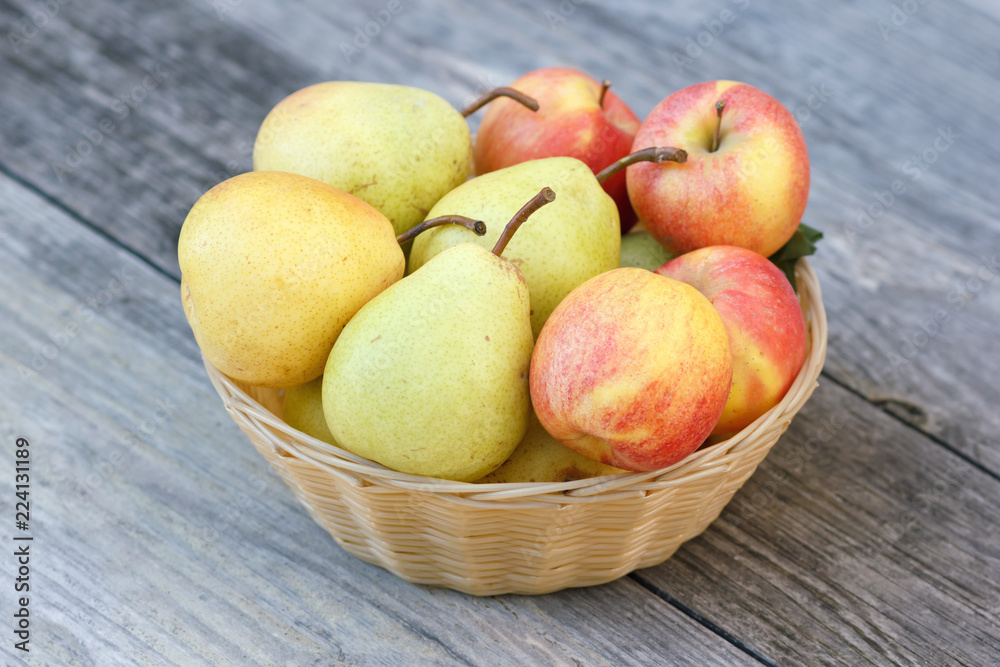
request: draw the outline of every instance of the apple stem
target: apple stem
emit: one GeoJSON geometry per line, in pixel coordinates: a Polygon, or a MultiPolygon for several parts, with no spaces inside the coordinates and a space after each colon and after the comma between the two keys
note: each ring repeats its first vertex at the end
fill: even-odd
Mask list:
{"type": "Polygon", "coordinates": [[[478,236],[484,236],[487,231],[485,223],[480,220],[476,220],[460,215],[448,215],[423,221],[409,230],[397,236],[397,241],[400,245],[412,239],[427,229],[438,226],[448,224],[454,224],[462,226],[472,231],[478,236]]]}
{"type": "Polygon", "coordinates": [[[602,183],[622,169],[639,162],[651,162],[660,163],[668,161],[683,163],[687,161],[687,152],[683,149],[671,147],[649,147],[626,156],[596,174],[597,182],[602,183]]]}
{"type": "Polygon", "coordinates": [[[726,103],[724,100],[720,100],[715,103],[715,107],[717,114],[717,121],[714,134],[712,146],[710,152],[715,152],[718,148],[720,142],[721,120],[726,103]]]}
{"type": "Polygon", "coordinates": [[[556,195],[550,187],[545,187],[523,206],[512,218],[508,223],[494,247],[492,251],[496,256],[500,257],[512,237],[519,227],[536,211],[542,207],[555,200],[556,195]]]}
{"type": "Polygon", "coordinates": [[[462,117],[467,117],[485,105],[499,97],[507,97],[513,99],[532,111],[537,111],[539,107],[538,102],[533,98],[517,90],[507,87],[499,87],[485,93],[461,111],[462,117]]]}
{"type": "Polygon", "coordinates": [[[603,109],[605,97],[608,90],[612,84],[610,80],[604,79],[601,85],[602,85],[599,96],[598,102],[598,106],[603,109]]]}

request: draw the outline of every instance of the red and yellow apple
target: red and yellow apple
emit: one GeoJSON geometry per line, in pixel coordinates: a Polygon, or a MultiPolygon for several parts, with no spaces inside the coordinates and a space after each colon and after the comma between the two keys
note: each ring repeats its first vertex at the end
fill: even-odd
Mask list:
{"type": "Polygon", "coordinates": [[[683,459],[700,446],[718,421],[727,400],[732,377],[731,356],[725,325],[709,301],[690,285],[638,268],[619,268],[594,277],[573,290],[552,313],[538,337],[531,362],[530,385],[532,402],[541,425],[558,441],[589,458],[619,468],[636,471],[661,469],[683,459]]]}
{"type": "MultiPolygon", "coordinates": [[[[603,89],[602,83],[583,73],[569,67],[549,67],[529,72],[512,83],[511,87],[532,97],[540,104],[537,113],[510,99],[499,99],[492,102],[479,127],[474,147],[476,173],[483,174],[533,159],[562,156],[574,157],[582,161],[596,173],[628,154],[640,123],[638,117],[612,91],[603,89]]],[[[635,215],[629,202],[624,173],[618,173],[603,183],[604,190],[614,199],[619,209],[622,231],[627,231],[635,221],[635,215]]]]}
{"type": "Polygon", "coordinates": [[[649,230],[669,251],[677,254],[712,245],[737,245],[769,257],[789,240],[797,228],[806,206],[810,180],[809,160],[803,135],[792,114],[773,97],[747,84],[728,81],[716,81],[697,84],[675,92],[659,103],[641,124],[632,151],[651,146],[677,146],[688,151],[686,163],[639,163],[627,169],[627,188],[632,205],[649,230]],[[716,146],[715,142],[719,117],[716,104],[723,103],[716,146]]]}
{"type": "Polygon", "coordinates": [[[739,432],[777,404],[789,389],[804,362],[807,341],[804,318],[796,295],[782,271],[760,254],[735,246],[712,246],[689,252],[668,262],[656,270],[657,274],[681,281],[695,288],[713,304],[726,328],[732,353],[732,384],[722,416],[712,431],[713,435],[739,432]]]}

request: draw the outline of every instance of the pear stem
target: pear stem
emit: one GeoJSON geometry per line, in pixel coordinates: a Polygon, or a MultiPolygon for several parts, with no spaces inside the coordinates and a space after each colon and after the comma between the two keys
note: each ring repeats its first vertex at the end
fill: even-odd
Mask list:
{"type": "Polygon", "coordinates": [[[461,111],[462,117],[467,117],[485,105],[499,97],[507,97],[515,100],[532,111],[537,111],[539,107],[538,102],[533,98],[521,92],[509,87],[499,87],[487,92],[461,111]]]}
{"type": "Polygon", "coordinates": [[[460,215],[449,215],[423,221],[409,230],[397,236],[397,241],[400,245],[412,239],[427,229],[438,226],[448,224],[454,224],[462,226],[472,231],[478,236],[484,236],[487,231],[485,223],[480,220],[476,220],[460,215]]]}
{"type": "Polygon", "coordinates": [[[602,183],[619,171],[638,162],[650,162],[661,163],[667,161],[682,163],[687,161],[687,152],[683,149],[671,147],[649,147],[628,155],[596,174],[597,182],[602,183]]]}
{"type": "Polygon", "coordinates": [[[511,238],[517,230],[533,213],[542,207],[555,200],[556,195],[550,187],[545,187],[523,206],[512,218],[505,228],[492,251],[496,256],[500,257],[508,244],[511,238]]]}
{"type": "Polygon", "coordinates": [[[710,152],[715,152],[718,148],[720,142],[721,122],[723,111],[726,105],[725,100],[720,100],[715,103],[715,107],[717,114],[717,120],[712,145],[710,152]]]}
{"type": "Polygon", "coordinates": [[[611,87],[612,83],[610,80],[604,79],[602,82],[602,86],[600,92],[598,102],[599,107],[603,109],[605,97],[608,90],[611,87]]]}

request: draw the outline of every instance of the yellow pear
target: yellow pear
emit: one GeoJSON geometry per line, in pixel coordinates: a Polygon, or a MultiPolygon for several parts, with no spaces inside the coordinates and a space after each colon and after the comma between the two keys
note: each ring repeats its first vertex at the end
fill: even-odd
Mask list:
{"type": "Polygon", "coordinates": [[[517,267],[500,256],[514,230],[536,209],[556,197],[547,187],[517,213],[493,251],[472,243],[457,244],[438,255],[418,272],[399,281],[364,306],[350,322],[332,350],[325,370],[322,400],[327,422],[334,437],[346,449],[398,471],[459,481],[475,481],[506,461],[525,433],[531,408],[528,395],[528,368],[533,346],[527,284],[517,267]]]}
{"type": "Polygon", "coordinates": [[[285,389],[283,418],[288,425],[315,438],[336,446],[338,446],[326,422],[322,404],[322,376],[304,384],[285,389]]]}
{"type": "Polygon", "coordinates": [[[532,410],[527,432],[510,457],[498,468],[478,481],[480,483],[505,483],[560,482],[628,472],[590,459],[565,446],[546,432],[532,410]]]}
{"type": "Polygon", "coordinates": [[[555,202],[534,214],[511,241],[503,256],[519,268],[527,282],[530,294],[532,331],[536,337],[552,310],[578,285],[599,274],[619,267],[621,236],[618,211],[614,200],[607,195],[591,170],[580,160],[568,157],[556,157],[529,161],[482,175],[466,182],[444,196],[428,213],[431,218],[447,213],[464,215],[485,221],[488,230],[485,236],[478,238],[470,231],[454,225],[438,227],[422,234],[414,240],[407,271],[413,274],[432,258],[449,247],[471,241],[489,249],[497,240],[506,222],[525,200],[547,184],[560,195],[555,202]]]}
{"type": "Polygon", "coordinates": [[[236,176],[214,187],[197,201],[183,224],[178,244],[178,257],[182,275],[181,292],[185,313],[204,356],[218,369],[233,378],[258,386],[285,387],[301,384],[320,376],[333,344],[351,317],[366,303],[402,276],[405,260],[388,219],[368,204],[330,185],[298,175],[279,172],[254,172],[236,176]]]}
{"type": "Polygon", "coordinates": [[[471,164],[472,146],[468,125],[461,113],[436,94],[409,86],[343,81],[316,84],[297,91],[276,105],[263,121],[254,144],[253,169],[286,171],[318,179],[363,199],[390,219],[398,236],[420,222],[443,195],[466,180],[471,164]]]}

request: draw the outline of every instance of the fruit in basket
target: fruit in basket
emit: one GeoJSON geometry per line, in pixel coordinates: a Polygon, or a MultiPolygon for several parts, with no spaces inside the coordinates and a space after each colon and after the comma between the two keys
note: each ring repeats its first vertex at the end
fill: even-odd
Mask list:
{"type": "Polygon", "coordinates": [[[652,145],[681,145],[690,156],[685,164],[638,164],[627,169],[627,182],[630,201],[647,228],[669,251],[679,254],[710,245],[738,245],[767,256],[778,250],[794,233],[806,207],[810,178],[809,160],[803,135],[792,114],[773,97],[749,85],[730,81],[714,81],[697,84],[673,93],[658,104],[644,120],[636,136],[633,150],[652,145]]]}
{"type": "Polygon", "coordinates": [[[366,201],[388,217],[398,235],[423,220],[439,198],[466,180],[471,164],[472,148],[468,125],[461,113],[436,94],[409,86],[344,81],[315,84],[291,94],[272,109],[262,123],[253,148],[253,169],[285,171],[305,175],[331,184],[366,201]]]}
{"type": "Polygon", "coordinates": [[[621,243],[621,256],[620,267],[627,267],[642,268],[652,271],[658,268],[668,261],[673,259],[674,255],[668,251],[644,229],[634,230],[622,236],[621,243]]]}
{"type": "MultiPolygon", "coordinates": [[[[481,174],[539,158],[566,156],[581,159],[594,173],[629,153],[640,122],[634,113],[608,88],[609,82],[602,83],[579,71],[568,67],[550,67],[531,71],[518,79],[510,85],[538,100],[539,110],[534,113],[513,101],[500,100],[489,108],[478,130],[474,148],[476,170],[481,174]]],[[[624,174],[619,174],[602,184],[618,208],[622,231],[627,231],[635,221],[635,215],[629,202],[624,174]]]]}
{"type": "Polygon", "coordinates": [[[780,269],[763,256],[748,250],[732,246],[713,246],[686,253],[657,269],[656,273],[689,284],[703,294],[714,306],[726,327],[733,358],[733,380],[726,406],[712,434],[728,434],[740,431],[781,401],[804,363],[807,342],[805,322],[799,302],[789,282],[780,269]]]}
{"type": "Polygon", "coordinates": [[[512,232],[537,208],[555,198],[547,187],[517,213],[492,252],[474,243],[461,243],[440,253],[417,272],[398,282],[363,307],[347,326],[330,354],[324,377],[323,402],[327,422],[336,440],[346,449],[400,472],[472,482],[495,469],[510,455],[526,431],[529,414],[528,369],[533,346],[528,288],[517,266],[500,256],[512,232]]]}
{"type": "Polygon", "coordinates": [[[518,267],[526,280],[531,297],[532,329],[536,336],[553,309],[574,287],[594,276],[619,266],[621,236],[617,210],[613,201],[601,188],[589,167],[575,158],[556,157],[527,162],[476,177],[448,193],[431,209],[429,216],[452,213],[483,219],[489,232],[478,240],[470,231],[454,226],[442,227],[423,233],[414,240],[407,271],[412,275],[439,253],[458,244],[471,241],[490,249],[497,240],[505,223],[524,201],[546,183],[559,193],[559,200],[534,214],[511,241],[503,256],[518,267]]]}
{"type": "Polygon", "coordinates": [[[658,469],[680,461],[699,447],[718,421],[728,397],[732,376],[731,354],[725,326],[710,302],[698,291],[684,283],[638,268],[620,268],[593,278],[575,289],[554,311],[539,336],[532,358],[530,383],[532,403],[543,427],[560,442],[588,457],[619,468],[638,471],[658,469]]]}
{"type": "Polygon", "coordinates": [[[578,453],[555,440],[541,425],[536,415],[532,412],[527,432],[510,457],[498,468],[478,481],[478,483],[502,483],[561,482],[622,473],[627,471],[595,461],[578,453]]]}
{"type": "Polygon", "coordinates": [[[283,419],[288,425],[315,438],[336,446],[336,442],[332,435],[326,422],[322,404],[322,376],[304,384],[285,389],[283,419]]]}
{"type": "Polygon", "coordinates": [[[181,291],[184,310],[202,352],[210,363],[232,378],[257,386],[286,387],[301,384],[320,376],[335,340],[349,320],[366,302],[403,276],[404,258],[390,222],[369,204],[330,185],[303,176],[280,172],[251,172],[234,177],[212,188],[195,203],[184,222],[178,243],[178,258],[182,276],[181,291]]]}

